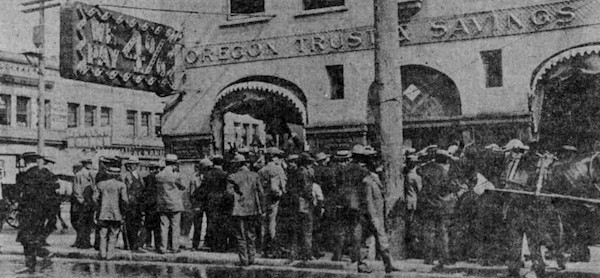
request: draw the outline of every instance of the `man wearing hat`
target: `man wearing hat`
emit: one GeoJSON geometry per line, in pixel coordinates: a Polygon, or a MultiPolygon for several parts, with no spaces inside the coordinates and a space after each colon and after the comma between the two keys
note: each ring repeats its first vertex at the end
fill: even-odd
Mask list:
{"type": "Polygon", "coordinates": [[[115,249],[122,222],[124,219],[124,211],[129,203],[126,186],[120,179],[121,166],[118,160],[106,160],[97,177],[97,185],[94,193],[93,198],[98,205],[99,210],[97,218],[100,236],[99,241],[99,258],[105,260],[109,260],[114,257],[115,249]]]}
{"type": "Polygon", "coordinates": [[[156,175],[156,179],[158,190],[157,204],[160,217],[161,237],[161,243],[158,252],[162,254],[167,253],[167,245],[169,238],[169,231],[171,231],[171,244],[173,253],[180,253],[179,242],[181,223],[181,213],[184,209],[183,204],[183,193],[187,187],[182,181],[179,171],[178,159],[176,155],[172,154],[167,154],[165,158],[166,167],[156,175]]]}
{"type": "Polygon", "coordinates": [[[143,205],[143,191],[146,185],[138,170],[140,162],[139,158],[137,156],[133,156],[123,162],[126,171],[123,175],[122,179],[126,186],[129,201],[129,205],[128,209],[125,213],[125,232],[127,249],[136,252],[142,252],[140,248],[142,247],[141,236],[140,232],[143,225],[144,210],[143,205]]]}
{"type": "Polygon", "coordinates": [[[266,217],[263,224],[263,243],[262,250],[266,257],[272,257],[275,250],[277,223],[277,218],[279,207],[279,203],[282,195],[286,193],[287,177],[284,169],[282,166],[282,159],[284,152],[275,147],[271,147],[266,150],[265,158],[268,162],[258,173],[261,179],[266,197],[266,217]]]}
{"type": "Polygon", "coordinates": [[[205,189],[206,186],[204,180],[207,173],[215,164],[208,158],[202,158],[195,168],[195,174],[191,184],[190,183],[191,191],[191,195],[190,199],[192,204],[194,232],[192,238],[192,250],[200,250],[201,235],[207,231],[203,231],[202,224],[205,212],[206,212],[207,206],[205,202],[207,193],[205,189]]]}
{"type": "Polygon", "coordinates": [[[242,266],[248,266],[254,264],[256,249],[257,232],[260,226],[260,217],[263,212],[263,190],[260,181],[259,175],[249,170],[249,163],[242,154],[236,154],[231,162],[235,172],[228,176],[228,192],[234,196],[234,203],[232,213],[236,228],[236,236],[240,261],[242,266]]]}
{"type": "Polygon", "coordinates": [[[88,158],[80,161],[82,167],[75,175],[73,186],[73,190],[71,198],[71,220],[73,228],[77,231],[76,239],[73,247],[81,249],[87,249],[92,247],[90,240],[91,235],[94,225],[94,209],[95,205],[92,197],[95,184],[95,177],[92,171],[92,160],[88,158]]]}
{"type": "Polygon", "coordinates": [[[36,257],[42,257],[47,261],[52,255],[48,250],[43,247],[46,241],[48,235],[47,231],[49,228],[47,223],[50,217],[55,218],[54,209],[54,198],[57,196],[56,191],[59,187],[56,176],[46,167],[48,163],[55,163],[51,159],[32,153],[22,156],[25,164],[25,171],[18,174],[16,182],[20,187],[22,191],[19,203],[19,231],[17,237],[17,241],[23,245],[25,258],[25,263],[26,267],[17,271],[18,273],[31,272],[35,272],[36,261],[36,257]]]}
{"type": "Polygon", "coordinates": [[[230,213],[230,208],[226,194],[227,188],[227,173],[223,167],[225,161],[222,156],[217,155],[212,157],[211,161],[213,165],[206,173],[202,182],[201,189],[194,194],[197,202],[205,206],[207,219],[205,241],[205,246],[210,247],[211,251],[216,252],[224,252],[227,248],[227,240],[230,236],[230,232],[227,224],[230,213]]]}
{"type": "Polygon", "coordinates": [[[384,227],[385,201],[384,190],[383,185],[376,171],[378,165],[376,164],[377,153],[372,147],[357,145],[353,147],[352,154],[355,163],[355,167],[361,169],[366,176],[361,175],[362,179],[356,185],[358,190],[359,208],[358,214],[355,217],[354,230],[362,230],[363,235],[354,234],[354,258],[358,263],[358,271],[367,273],[372,271],[362,260],[360,253],[360,240],[371,235],[375,237],[377,250],[383,261],[385,272],[388,273],[395,271],[399,271],[392,265],[393,260],[389,251],[389,241],[384,227]]]}

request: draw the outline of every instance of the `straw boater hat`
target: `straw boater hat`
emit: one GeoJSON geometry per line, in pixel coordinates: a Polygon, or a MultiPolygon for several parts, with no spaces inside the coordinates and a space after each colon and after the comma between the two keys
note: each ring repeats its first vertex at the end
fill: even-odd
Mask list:
{"type": "Polygon", "coordinates": [[[503,151],[506,152],[515,150],[516,151],[521,150],[523,151],[531,149],[527,146],[520,140],[518,139],[512,139],[504,146],[503,151]]]}
{"type": "Polygon", "coordinates": [[[267,154],[280,156],[284,154],[284,151],[281,150],[276,147],[270,147],[266,149],[265,153],[267,154]]]}
{"type": "Polygon", "coordinates": [[[124,160],[123,164],[127,165],[128,164],[140,164],[140,161],[138,157],[136,156],[131,156],[133,157],[128,158],[130,159],[124,160]]]}
{"type": "Polygon", "coordinates": [[[165,157],[165,162],[168,166],[170,164],[174,164],[178,163],[178,159],[177,155],[173,154],[167,154],[165,157]]]}
{"type": "Polygon", "coordinates": [[[211,162],[211,160],[207,158],[204,158],[199,161],[199,165],[202,167],[212,167],[214,164],[212,160],[211,162]]]}
{"type": "Polygon", "coordinates": [[[315,155],[315,160],[317,161],[321,161],[327,159],[331,157],[332,156],[324,153],[325,152],[320,152],[315,155]]]}
{"type": "Polygon", "coordinates": [[[352,155],[353,155],[371,156],[377,154],[377,150],[376,152],[371,146],[365,146],[358,144],[352,148],[352,155]]]}
{"type": "Polygon", "coordinates": [[[347,159],[351,157],[351,152],[348,150],[337,150],[334,156],[335,159],[347,159]]]}
{"type": "Polygon", "coordinates": [[[104,167],[105,171],[111,174],[117,174],[121,172],[120,164],[119,159],[111,157],[101,157],[100,156],[99,161],[104,167]]]}
{"type": "Polygon", "coordinates": [[[297,154],[291,154],[285,159],[288,161],[294,162],[298,160],[299,159],[299,155],[297,154]]]}

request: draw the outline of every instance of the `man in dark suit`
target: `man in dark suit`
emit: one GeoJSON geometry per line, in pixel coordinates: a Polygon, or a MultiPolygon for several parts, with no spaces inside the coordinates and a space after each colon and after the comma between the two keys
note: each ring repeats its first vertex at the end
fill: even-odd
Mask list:
{"type": "Polygon", "coordinates": [[[125,213],[126,237],[127,249],[137,252],[143,252],[141,248],[144,242],[140,241],[141,237],[140,231],[143,225],[144,210],[143,203],[143,192],[146,186],[144,180],[139,173],[138,169],[140,162],[138,157],[134,156],[129,159],[124,161],[126,171],[123,176],[123,182],[125,183],[130,204],[127,211],[125,213]]]}
{"type": "Polygon", "coordinates": [[[26,267],[17,271],[17,273],[34,272],[36,264],[36,257],[43,257],[46,261],[53,255],[42,246],[46,242],[49,218],[56,216],[53,213],[54,199],[57,194],[55,191],[59,187],[56,176],[49,170],[45,167],[49,163],[54,163],[54,161],[34,153],[26,153],[22,157],[26,165],[26,170],[17,175],[17,184],[21,187],[21,191],[19,202],[19,231],[16,239],[24,246],[25,263],[26,267]]]}
{"type": "Polygon", "coordinates": [[[263,209],[263,191],[258,174],[249,170],[249,163],[242,154],[238,154],[233,158],[232,163],[236,171],[228,177],[228,192],[234,196],[234,205],[232,213],[237,230],[238,253],[241,265],[246,266],[253,264],[256,250],[257,231],[260,225],[260,219],[263,209]]]}
{"type": "Polygon", "coordinates": [[[75,179],[73,185],[73,192],[71,198],[71,220],[73,228],[76,230],[77,234],[75,242],[73,246],[80,249],[87,249],[92,247],[90,240],[91,235],[94,225],[94,203],[92,197],[95,184],[95,177],[91,170],[92,166],[92,159],[85,159],[80,162],[82,166],[80,170],[75,175],[75,179]]]}

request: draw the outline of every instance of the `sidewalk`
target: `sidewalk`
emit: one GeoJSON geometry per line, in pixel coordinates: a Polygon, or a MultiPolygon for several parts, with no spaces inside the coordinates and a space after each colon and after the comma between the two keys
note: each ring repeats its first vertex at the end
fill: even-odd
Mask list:
{"type": "MultiPolygon", "coordinates": [[[[197,251],[183,251],[177,254],[158,254],[154,252],[140,253],[132,253],[125,250],[117,249],[116,259],[124,261],[203,264],[224,265],[235,265],[239,262],[236,253],[216,253],[197,251]]],[[[410,272],[452,275],[471,275],[498,276],[506,273],[506,267],[499,266],[493,267],[486,267],[471,263],[461,262],[447,267],[441,271],[433,272],[433,265],[424,265],[422,260],[410,259],[410,260],[395,261],[394,265],[403,272],[410,272]]],[[[256,258],[256,265],[266,267],[275,267],[320,269],[341,270],[351,272],[356,272],[356,265],[349,262],[334,262],[330,260],[331,254],[329,254],[318,260],[304,262],[300,261],[291,261],[284,259],[270,259],[256,258]]],[[[75,241],[75,235],[71,229],[67,234],[62,234],[58,231],[49,237],[48,242],[51,246],[47,248],[55,253],[56,257],[74,259],[97,259],[99,253],[93,249],[80,250],[69,246],[75,241]]],[[[23,255],[23,248],[19,243],[15,242],[16,234],[15,230],[8,229],[0,234],[0,252],[4,255],[23,255]]],[[[573,273],[600,274],[600,260],[595,260],[589,263],[568,263],[566,273],[573,273]]],[[[383,272],[383,264],[379,261],[368,261],[369,265],[376,271],[383,272]]],[[[550,261],[549,272],[557,271],[551,268],[557,266],[550,261]]],[[[593,253],[597,259],[598,249],[594,247],[593,253]]],[[[523,269],[524,273],[530,269],[523,269]]]]}

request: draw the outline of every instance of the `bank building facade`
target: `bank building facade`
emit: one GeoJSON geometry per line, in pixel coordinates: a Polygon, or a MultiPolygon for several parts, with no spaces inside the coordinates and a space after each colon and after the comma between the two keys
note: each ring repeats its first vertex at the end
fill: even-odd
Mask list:
{"type": "MultiPolygon", "coordinates": [[[[192,11],[212,11],[186,19],[184,27],[184,45],[181,58],[186,77],[181,91],[164,113],[163,138],[167,152],[173,152],[185,158],[198,158],[242,146],[250,148],[267,144],[283,146],[293,139],[309,150],[330,151],[350,148],[357,143],[378,145],[372,133],[374,122],[367,107],[369,87],[373,81],[374,61],[373,5],[371,1],[351,0],[312,1],[308,0],[255,0],[251,1],[220,0],[216,1],[193,1],[186,8],[192,11]]],[[[482,145],[492,143],[502,144],[514,137],[527,141],[538,140],[552,144],[572,144],[583,150],[595,149],[598,144],[598,83],[594,77],[600,72],[599,2],[591,0],[549,1],[494,0],[400,0],[398,29],[400,40],[397,55],[403,89],[397,93],[403,101],[405,143],[419,148],[432,144],[447,146],[455,141],[472,142],[482,145]]]]}

